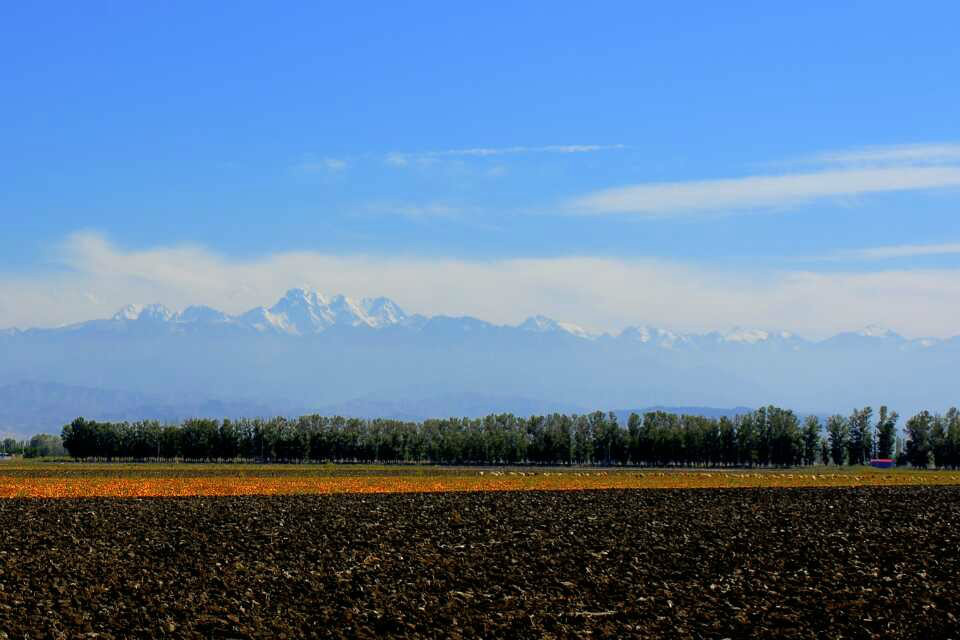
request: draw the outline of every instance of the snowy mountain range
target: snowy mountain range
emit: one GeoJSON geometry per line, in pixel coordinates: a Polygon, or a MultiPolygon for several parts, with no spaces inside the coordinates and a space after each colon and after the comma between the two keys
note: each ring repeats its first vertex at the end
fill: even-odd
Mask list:
{"type": "MultiPolygon", "coordinates": [[[[957,402],[956,363],[960,361],[960,339],[908,339],[886,329],[869,327],[814,342],[784,331],[748,328],[692,334],[639,325],[614,333],[594,333],[572,324],[536,315],[516,325],[498,325],[475,318],[408,314],[389,298],[354,299],[292,288],[274,305],[232,315],[202,305],[174,311],[159,305],[127,306],[109,318],[55,328],[0,331],[0,386],[34,383],[108,390],[115,395],[80,394],[88,407],[92,396],[101,414],[129,416],[148,407],[155,415],[188,415],[205,407],[266,407],[280,413],[344,406],[368,415],[380,411],[403,416],[459,409],[473,413],[510,407],[609,409],[658,405],[715,407],[756,406],[772,403],[811,413],[848,412],[854,406],[887,404],[904,414],[918,409],[944,410],[957,402]]],[[[14,391],[4,398],[10,416],[28,417],[44,392],[33,393],[31,403],[14,391]]]]}
{"type": "Polygon", "coordinates": [[[668,349],[716,347],[722,345],[775,345],[780,348],[799,350],[818,344],[839,346],[859,344],[894,345],[902,349],[927,349],[945,342],[935,338],[907,339],[888,329],[876,326],[839,334],[818,343],[804,339],[789,332],[737,327],[729,330],[704,333],[680,333],[666,329],[640,325],[627,327],[617,334],[591,332],[575,324],[557,321],[542,315],[535,315],[515,326],[496,325],[471,317],[426,316],[407,313],[393,301],[385,297],[353,299],[343,295],[326,296],[318,292],[294,287],[271,307],[257,307],[239,315],[233,316],[207,306],[192,306],[177,312],[159,304],[130,304],[116,312],[111,318],[85,322],[52,329],[4,330],[0,336],[12,337],[20,334],[58,332],[214,333],[241,332],[293,336],[317,335],[337,328],[392,329],[397,328],[426,333],[440,325],[449,327],[457,325],[465,332],[510,329],[539,334],[563,334],[585,340],[614,339],[668,349]]]}

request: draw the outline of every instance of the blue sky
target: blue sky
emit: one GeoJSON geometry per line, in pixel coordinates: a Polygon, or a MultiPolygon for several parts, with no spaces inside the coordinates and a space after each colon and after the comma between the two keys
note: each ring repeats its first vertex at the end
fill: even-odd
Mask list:
{"type": "Polygon", "coordinates": [[[212,303],[228,308],[269,302],[287,287],[302,284],[359,295],[391,295],[414,311],[476,314],[506,323],[536,309],[605,330],[640,321],[678,327],[736,324],[780,325],[815,334],[874,321],[906,333],[949,335],[960,273],[960,95],[957,3],[811,3],[774,7],[768,3],[643,5],[639,3],[490,3],[463,9],[444,3],[288,3],[171,3],[10,5],[0,15],[0,174],[6,187],[0,191],[0,326],[62,323],[103,315],[119,302],[212,303]],[[211,260],[225,283],[209,282],[211,260]]]}

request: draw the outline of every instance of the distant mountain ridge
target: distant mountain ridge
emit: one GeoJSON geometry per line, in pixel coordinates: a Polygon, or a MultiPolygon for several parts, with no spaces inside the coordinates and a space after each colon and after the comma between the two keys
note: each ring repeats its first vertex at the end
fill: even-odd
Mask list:
{"type": "MultiPolygon", "coordinates": [[[[688,334],[639,324],[615,334],[594,332],[540,315],[515,325],[498,325],[475,318],[409,314],[388,298],[351,299],[345,296],[327,296],[304,289],[292,289],[274,304],[233,316],[203,305],[174,311],[160,305],[128,306],[108,318],[57,328],[0,331],[0,386],[32,380],[93,389],[122,389],[141,394],[149,416],[196,413],[207,399],[269,409],[268,414],[346,407],[363,415],[419,418],[441,410],[440,415],[507,411],[518,413],[610,407],[755,407],[774,404],[804,413],[847,413],[855,406],[886,404],[903,414],[922,409],[943,411],[957,402],[955,365],[960,359],[960,339],[908,339],[886,329],[869,327],[814,342],[784,331],[745,328],[688,334]]],[[[7,412],[17,413],[19,424],[31,414],[29,396],[9,395],[7,412]]],[[[132,417],[136,403],[125,398],[114,415],[132,417]]]]}
{"type": "Polygon", "coordinates": [[[716,330],[704,333],[684,333],[643,325],[628,326],[617,334],[591,332],[573,323],[557,321],[542,315],[531,316],[516,326],[498,325],[471,317],[425,316],[418,314],[409,315],[393,301],[384,297],[354,299],[341,294],[330,296],[303,288],[292,288],[271,307],[258,307],[234,316],[207,306],[190,306],[178,312],[159,304],[127,305],[108,319],[99,319],[51,329],[0,330],[0,337],[13,337],[25,333],[50,332],[119,332],[137,330],[141,332],[202,333],[239,331],[294,336],[310,336],[337,328],[359,328],[378,329],[401,328],[419,332],[437,324],[458,324],[465,331],[501,328],[512,328],[531,333],[561,333],[586,340],[602,338],[630,341],[670,349],[715,347],[719,345],[767,345],[796,350],[819,345],[847,345],[858,342],[874,340],[909,349],[927,349],[948,341],[935,338],[907,339],[888,329],[872,325],[857,331],[843,332],[819,342],[804,339],[790,332],[738,327],[725,331],[716,330]]]}
{"type": "Polygon", "coordinates": [[[0,386],[0,431],[22,436],[43,432],[58,434],[62,426],[79,416],[101,420],[123,421],[154,420],[175,422],[190,417],[225,417],[248,416],[255,417],[273,415],[273,408],[263,405],[239,401],[226,401],[196,397],[164,397],[135,392],[93,388],[44,382],[21,381],[17,383],[0,386]]]}
{"type": "MultiPolygon", "coordinates": [[[[477,418],[492,414],[509,413],[520,416],[545,415],[554,413],[583,414],[599,409],[539,401],[529,398],[487,395],[468,392],[399,400],[379,400],[375,398],[359,398],[346,402],[318,407],[311,410],[289,406],[269,406],[243,402],[201,398],[163,398],[141,393],[38,382],[25,381],[0,387],[0,434],[26,437],[40,432],[59,433],[61,427],[79,416],[94,420],[119,421],[158,420],[162,422],[178,422],[188,418],[267,418],[279,415],[294,417],[309,413],[370,419],[379,418],[413,421],[456,417],[477,418]]],[[[613,411],[624,425],[630,414],[657,411],[710,417],[733,416],[749,412],[750,408],[678,407],[657,406],[613,411]]]]}
{"type": "Polygon", "coordinates": [[[324,415],[336,415],[369,419],[384,418],[413,421],[420,421],[436,418],[462,417],[475,418],[493,414],[508,413],[525,416],[558,413],[583,413],[585,409],[573,405],[540,401],[529,398],[501,395],[489,395],[472,392],[461,392],[444,394],[422,398],[406,398],[398,400],[385,400],[367,397],[318,408],[315,412],[324,415]]]}

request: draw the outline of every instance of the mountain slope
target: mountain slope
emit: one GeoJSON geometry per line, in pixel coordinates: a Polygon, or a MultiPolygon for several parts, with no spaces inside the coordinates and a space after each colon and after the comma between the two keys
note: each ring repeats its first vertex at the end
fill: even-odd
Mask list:
{"type": "MultiPolygon", "coordinates": [[[[537,315],[516,326],[498,325],[469,317],[410,315],[388,298],[355,299],[292,288],[276,304],[233,316],[200,305],[177,312],[158,305],[128,306],[110,318],[58,328],[0,331],[0,385],[36,379],[77,387],[130,390],[151,397],[232,398],[257,406],[317,409],[340,406],[362,397],[392,415],[426,415],[417,404],[425,399],[461,397],[461,401],[427,406],[473,411],[468,394],[490,399],[523,399],[511,407],[573,407],[692,406],[717,407],[779,405],[816,413],[847,412],[851,407],[885,402],[903,413],[922,408],[944,410],[956,400],[954,382],[960,340],[911,340],[874,327],[814,343],[782,331],[743,328],[694,334],[638,325],[616,334],[594,334],[570,324],[537,315]]],[[[28,402],[13,395],[8,401],[19,406],[20,424],[29,413],[28,402]]],[[[480,414],[498,410],[492,400],[477,410],[480,414]]]]}
{"type": "Polygon", "coordinates": [[[267,406],[254,403],[179,396],[164,397],[135,392],[121,391],[42,382],[21,382],[0,386],[0,430],[23,436],[44,432],[59,434],[61,427],[79,416],[97,420],[135,421],[142,420],[178,421],[190,417],[230,417],[245,416],[254,417],[274,415],[277,411],[267,406]]]}

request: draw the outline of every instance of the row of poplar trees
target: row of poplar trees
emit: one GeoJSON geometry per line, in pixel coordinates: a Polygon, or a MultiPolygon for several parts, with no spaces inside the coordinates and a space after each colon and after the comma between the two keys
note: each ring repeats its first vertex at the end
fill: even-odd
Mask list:
{"type": "Polygon", "coordinates": [[[588,464],[662,466],[794,466],[820,464],[863,464],[874,458],[898,457],[898,462],[926,468],[931,460],[937,467],[960,467],[960,414],[953,408],[943,417],[923,412],[907,421],[904,439],[897,430],[898,415],[881,406],[875,421],[872,408],[857,409],[848,416],[829,416],[824,426],[816,415],[801,420],[793,411],[770,406],[732,418],[714,418],[658,412],[630,415],[625,425],[612,413],[519,417],[508,413],[475,419],[457,418],[416,422],[382,419],[371,420],[313,415],[291,418],[225,420],[193,419],[173,425],[150,421],[116,423],[91,421],[79,418],[63,428],[62,441],[70,455],[78,459],[192,461],[357,462],[467,464],[588,464]]]}

